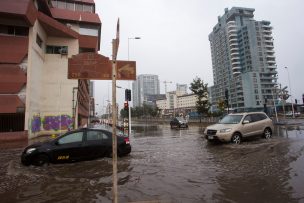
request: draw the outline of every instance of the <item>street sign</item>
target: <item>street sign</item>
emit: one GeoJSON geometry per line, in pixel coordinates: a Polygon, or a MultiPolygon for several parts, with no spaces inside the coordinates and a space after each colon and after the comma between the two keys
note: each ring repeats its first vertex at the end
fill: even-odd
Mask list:
{"type": "MultiPolygon", "coordinates": [[[[95,53],[79,53],[81,54],[75,55],[68,59],[68,79],[80,79],[101,80],[112,80],[112,62],[109,58],[99,54],[95,53]]],[[[117,61],[117,80],[136,80],[136,61],[117,61]]]]}
{"type": "Polygon", "coordinates": [[[68,59],[68,79],[81,79],[102,80],[111,80],[112,78],[112,64],[108,57],[95,53],[80,53],[80,54],[72,56],[73,57],[68,59]]]}
{"type": "Polygon", "coordinates": [[[136,80],[136,62],[134,61],[119,61],[118,59],[117,64],[117,80],[136,80]]]}

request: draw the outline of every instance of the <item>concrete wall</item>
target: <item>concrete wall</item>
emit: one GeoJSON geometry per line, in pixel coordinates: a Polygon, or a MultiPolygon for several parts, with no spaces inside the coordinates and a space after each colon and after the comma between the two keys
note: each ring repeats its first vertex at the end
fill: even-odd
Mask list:
{"type": "Polygon", "coordinates": [[[73,124],[73,114],[72,110],[73,106],[72,102],[73,98],[73,87],[78,87],[78,80],[67,80],[68,64],[68,58],[74,55],[78,54],[78,39],[63,38],[59,38],[47,35],[37,21],[34,26],[30,30],[29,38],[28,73],[27,95],[26,106],[26,129],[30,138],[43,134],[56,134],[69,130],[73,124]],[[46,45],[63,46],[68,46],[68,55],[54,54],[46,54],[45,49],[46,45]],[[43,41],[43,46],[41,49],[36,42],[36,38],[37,32],[43,41]]]}

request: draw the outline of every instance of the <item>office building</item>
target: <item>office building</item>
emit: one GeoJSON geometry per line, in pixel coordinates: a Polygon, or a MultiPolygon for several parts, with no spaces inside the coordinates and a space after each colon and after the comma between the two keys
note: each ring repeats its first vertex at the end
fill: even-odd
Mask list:
{"type": "Polygon", "coordinates": [[[272,93],[277,82],[277,71],[276,60],[274,54],[274,47],[272,33],[272,28],[269,21],[258,21],[254,19],[254,9],[248,8],[234,7],[230,9],[225,9],[224,15],[218,17],[218,22],[214,27],[209,36],[211,51],[214,85],[210,89],[212,106],[217,106],[218,101],[225,100],[225,90],[228,90],[229,100],[229,107],[239,111],[245,111],[262,110],[266,103],[271,103],[273,98],[272,93]]]}
{"type": "Polygon", "coordinates": [[[137,75],[137,79],[136,81],[132,83],[133,101],[133,105],[134,107],[143,105],[143,103],[150,103],[149,98],[152,98],[151,95],[159,95],[160,93],[160,84],[159,79],[157,75],[147,74],[137,75]]]}

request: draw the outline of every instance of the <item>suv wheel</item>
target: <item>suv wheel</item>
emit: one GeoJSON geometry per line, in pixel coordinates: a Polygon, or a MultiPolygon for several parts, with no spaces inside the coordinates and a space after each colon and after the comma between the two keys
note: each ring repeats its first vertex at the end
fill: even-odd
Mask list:
{"type": "Polygon", "coordinates": [[[235,144],[240,144],[241,142],[241,134],[239,133],[234,133],[231,139],[231,142],[235,144]]]}
{"type": "Polygon", "coordinates": [[[263,134],[265,139],[270,139],[272,135],[272,133],[271,129],[267,128],[264,130],[264,134],[263,134]]]}

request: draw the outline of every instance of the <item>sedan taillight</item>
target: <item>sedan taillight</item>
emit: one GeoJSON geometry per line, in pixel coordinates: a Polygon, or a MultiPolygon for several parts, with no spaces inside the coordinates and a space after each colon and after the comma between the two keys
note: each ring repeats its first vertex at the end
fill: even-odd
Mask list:
{"type": "Polygon", "coordinates": [[[126,138],[124,139],[126,144],[130,144],[129,138],[126,138]]]}

